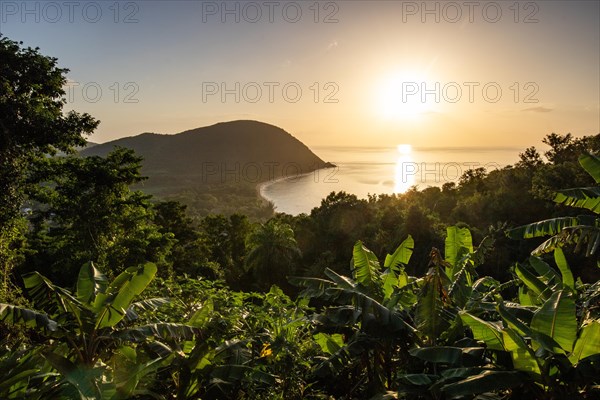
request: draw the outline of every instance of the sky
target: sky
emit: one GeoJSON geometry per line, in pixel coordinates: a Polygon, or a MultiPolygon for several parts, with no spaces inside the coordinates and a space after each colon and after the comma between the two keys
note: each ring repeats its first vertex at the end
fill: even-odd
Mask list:
{"type": "Polygon", "coordinates": [[[90,141],[104,142],[145,132],[173,133],[226,121],[249,118],[280,126],[308,145],[393,146],[403,143],[424,147],[456,146],[525,147],[539,144],[544,136],[553,132],[578,136],[600,134],[600,1],[246,1],[0,1],[0,32],[9,38],[40,49],[42,54],[58,58],[59,66],[69,68],[65,108],[89,113],[102,122],[90,141]]]}

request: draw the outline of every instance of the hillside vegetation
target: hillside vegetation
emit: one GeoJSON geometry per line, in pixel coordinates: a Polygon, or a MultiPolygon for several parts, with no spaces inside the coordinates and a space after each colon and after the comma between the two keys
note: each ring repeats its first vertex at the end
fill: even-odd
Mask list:
{"type": "Polygon", "coordinates": [[[313,153],[309,148],[281,128],[257,121],[232,121],[186,131],[175,135],[165,135],[150,133],[120,139],[86,148],[79,153],[83,156],[105,156],[118,147],[131,149],[143,159],[141,173],[149,179],[135,187],[163,199],[174,199],[186,204],[193,215],[204,216],[215,211],[230,214],[241,209],[247,214],[259,217],[269,216],[272,212],[270,205],[263,203],[256,195],[256,184],[284,177],[290,177],[330,166],[313,153]]]}

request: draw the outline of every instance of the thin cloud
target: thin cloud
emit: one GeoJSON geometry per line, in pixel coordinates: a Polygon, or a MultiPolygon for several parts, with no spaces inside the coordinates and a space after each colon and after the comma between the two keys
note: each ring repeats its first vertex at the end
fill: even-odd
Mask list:
{"type": "Polygon", "coordinates": [[[532,107],[524,109],[521,111],[528,112],[546,113],[554,111],[552,108],[542,107],[544,106],[539,106],[537,107],[532,107]]]}

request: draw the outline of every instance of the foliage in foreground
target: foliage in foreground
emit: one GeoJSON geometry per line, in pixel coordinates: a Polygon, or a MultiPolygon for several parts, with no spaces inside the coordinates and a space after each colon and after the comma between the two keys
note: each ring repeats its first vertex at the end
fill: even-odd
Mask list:
{"type": "Polygon", "coordinates": [[[233,292],[217,282],[183,279],[179,281],[152,280],[157,269],[151,264],[129,268],[110,283],[91,263],[81,268],[75,293],[56,286],[37,272],[23,277],[35,310],[4,304],[0,305],[0,318],[6,323],[26,325],[32,331],[30,344],[5,348],[0,354],[0,366],[6,378],[0,385],[0,397],[113,399],[150,396],[156,398],[310,398],[345,397],[368,398],[504,398],[552,398],[592,396],[600,382],[597,364],[600,353],[600,285],[584,284],[574,277],[561,249],[554,250],[555,266],[535,256],[514,267],[514,279],[503,283],[477,273],[477,266],[494,243],[488,238],[474,248],[468,228],[448,227],[444,251],[432,249],[428,274],[418,277],[408,275],[405,268],[413,253],[414,241],[410,236],[381,263],[360,241],[353,248],[351,278],[327,270],[327,278],[293,278],[294,283],[305,287],[304,295],[323,304],[316,311],[309,308],[306,300],[292,301],[275,286],[266,294],[233,292]],[[164,296],[134,301],[144,290],[164,296]]]}
{"type": "Polygon", "coordinates": [[[157,267],[152,264],[129,268],[111,282],[90,263],[81,267],[75,293],[57,286],[37,272],[24,277],[25,286],[37,309],[31,309],[0,303],[0,320],[5,323],[22,325],[29,328],[31,343],[5,348],[0,354],[0,368],[7,378],[0,385],[0,398],[50,398],[117,399],[144,396],[156,398],[301,398],[313,389],[304,381],[310,370],[309,360],[319,352],[319,347],[312,339],[306,301],[293,302],[275,286],[266,294],[233,292],[217,282],[183,279],[179,282],[158,280],[149,291],[164,294],[167,287],[171,298],[151,297],[134,301],[154,279],[157,267]]]}

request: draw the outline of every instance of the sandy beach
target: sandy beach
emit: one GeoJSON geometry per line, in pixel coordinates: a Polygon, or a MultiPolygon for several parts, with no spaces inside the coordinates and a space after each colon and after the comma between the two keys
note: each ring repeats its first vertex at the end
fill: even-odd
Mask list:
{"type": "Polygon", "coordinates": [[[269,198],[265,193],[265,189],[274,184],[288,180],[295,180],[305,176],[313,175],[317,171],[333,168],[329,166],[325,168],[320,168],[306,173],[272,179],[264,182],[262,182],[256,185],[256,189],[257,195],[262,201],[271,203],[275,204],[274,200],[269,198]]]}

